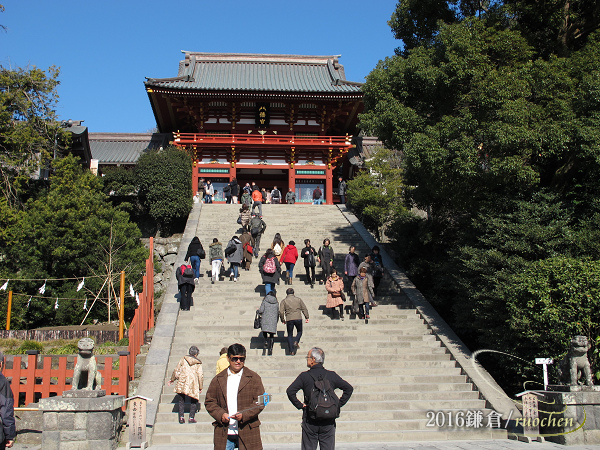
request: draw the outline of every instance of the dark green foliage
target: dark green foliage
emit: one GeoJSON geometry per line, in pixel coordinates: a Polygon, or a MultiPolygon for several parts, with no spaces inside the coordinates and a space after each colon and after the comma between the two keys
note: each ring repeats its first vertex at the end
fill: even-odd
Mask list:
{"type": "MultiPolygon", "coordinates": [[[[403,156],[404,199],[427,214],[423,220],[407,214],[396,215],[389,233],[411,278],[472,349],[485,348],[511,353],[515,357],[483,356],[483,362],[511,393],[522,389],[522,381],[541,378],[532,360],[541,356],[558,357],[566,351],[572,334],[584,334],[595,344],[599,335],[600,225],[600,75],[600,40],[597,28],[598,2],[580,3],[551,2],[539,5],[517,0],[484,5],[478,10],[469,12],[470,2],[400,2],[392,20],[395,34],[411,34],[413,41],[398,55],[382,61],[368,77],[364,88],[366,110],[361,116],[361,126],[403,156]],[[573,31],[585,21],[587,28],[573,31]],[[412,7],[418,14],[407,15],[412,7]]],[[[594,358],[595,371],[600,370],[600,362],[594,358]]]]}
{"type": "MultiPolygon", "coordinates": [[[[11,228],[11,235],[17,236],[5,250],[6,257],[0,265],[8,278],[35,279],[39,281],[23,282],[13,281],[11,287],[14,291],[25,295],[17,295],[13,300],[12,328],[28,328],[58,324],[64,325],[79,324],[87,312],[83,310],[84,299],[87,295],[89,308],[109,271],[115,277],[114,281],[118,286],[118,277],[121,270],[126,270],[127,280],[140,290],[141,277],[147,252],[140,241],[140,230],[129,221],[128,214],[112,207],[101,190],[101,180],[88,171],[84,171],[71,155],[55,162],[55,174],[51,177],[49,191],[26,204],[24,212],[19,212],[11,228]],[[43,283],[41,279],[71,278],[71,280],[55,281],[48,284],[43,298],[34,297],[27,309],[28,295],[40,296],[37,290],[43,283]],[[78,281],[72,278],[86,278],[85,289],[77,293],[78,281]],[[60,297],[59,308],[54,308],[56,297],[60,297]]],[[[107,307],[99,301],[87,319],[107,320],[107,307]]],[[[6,307],[0,307],[0,316],[5,317],[6,307]]],[[[135,300],[126,297],[126,302],[135,304],[135,300]]],[[[102,298],[107,298],[105,289],[102,298]]]]}
{"type": "Polygon", "coordinates": [[[139,196],[150,217],[155,220],[163,233],[169,234],[170,230],[181,221],[186,219],[192,208],[192,188],[191,184],[192,172],[192,161],[188,154],[175,147],[170,147],[164,150],[152,151],[143,154],[138,161],[135,171],[136,182],[139,189],[139,196]]]}
{"type": "Polygon", "coordinates": [[[402,173],[399,167],[400,162],[395,152],[380,148],[375,151],[371,160],[366,163],[366,170],[362,171],[352,180],[348,181],[348,202],[359,216],[364,225],[379,237],[381,233],[381,228],[394,220],[397,215],[404,212],[402,200],[402,173]]]}
{"type": "Polygon", "coordinates": [[[21,206],[33,181],[31,177],[40,168],[48,167],[51,159],[56,154],[60,156],[70,136],[59,124],[55,110],[58,97],[56,90],[59,72],[57,68],[51,66],[47,73],[37,68],[13,70],[0,66],[0,188],[3,196],[10,206],[21,206]]]}

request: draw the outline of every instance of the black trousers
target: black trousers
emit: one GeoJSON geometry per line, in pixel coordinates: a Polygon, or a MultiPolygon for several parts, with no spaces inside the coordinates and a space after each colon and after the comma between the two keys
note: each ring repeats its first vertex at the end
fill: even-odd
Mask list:
{"type": "Polygon", "coordinates": [[[323,282],[325,283],[330,276],[331,275],[332,267],[329,262],[324,263],[322,266],[323,282]]]}
{"type": "Polygon", "coordinates": [[[294,342],[299,342],[301,338],[303,331],[303,323],[302,319],[287,321],[286,324],[288,336],[288,345],[290,353],[295,351],[294,342]],[[294,340],[293,333],[295,327],[297,331],[296,337],[294,340]]]}
{"type": "Polygon", "coordinates": [[[314,284],[315,282],[315,266],[305,266],[306,276],[307,280],[309,284],[314,284]],[[310,271],[312,271],[312,275],[311,277],[310,271]]]}
{"type": "Polygon", "coordinates": [[[192,294],[194,290],[194,286],[190,284],[185,283],[180,286],[180,310],[189,310],[191,305],[192,298],[192,294]]]}
{"type": "Polygon", "coordinates": [[[310,424],[303,420],[302,425],[302,433],[301,450],[316,450],[318,444],[320,450],[335,450],[335,424],[327,425],[316,425],[310,424]]]}

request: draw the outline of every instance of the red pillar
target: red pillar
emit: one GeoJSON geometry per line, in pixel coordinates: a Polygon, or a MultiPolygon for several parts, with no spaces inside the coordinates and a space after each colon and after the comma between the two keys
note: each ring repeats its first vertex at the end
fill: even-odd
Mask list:
{"type": "Polygon", "coordinates": [[[196,195],[198,190],[198,170],[196,161],[193,162],[192,179],[192,189],[193,195],[196,195]]]}
{"type": "Polygon", "coordinates": [[[327,169],[326,169],[325,192],[325,196],[326,202],[324,203],[330,205],[334,203],[333,202],[332,185],[333,185],[332,181],[333,177],[333,169],[329,164],[327,169]]]}

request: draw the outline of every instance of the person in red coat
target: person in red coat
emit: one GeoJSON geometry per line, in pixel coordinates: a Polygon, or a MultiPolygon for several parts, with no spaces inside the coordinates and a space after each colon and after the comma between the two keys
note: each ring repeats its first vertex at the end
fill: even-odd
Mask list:
{"type": "Polygon", "coordinates": [[[289,284],[289,285],[293,284],[293,270],[298,258],[298,251],[296,247],[294,241],[289,241],[289,243],[284,249],[282,254],[281,261],[286,264],[287,277],[283,276],[286,278],[286,285],[289,284]]]}
{"type": "Polygon", "coordinates": [[[258,397],[266,393],[260,376],[255,372],[245,367],[246,349],[242,344],[232,344],[227,351],[227,356],[229,363],[229,367],[218,374],[213,378],[206,393],[205,406],[208,413],[215,419],[214,425],[214,450],[232,450],[236,448],[243,450],[262,450],[263,446],[261,442],[259,413],[264,409],[264,405],[258,406],[258,397]],[[227,395],[231,392],[236,392],[235,396],[227,395]]]}

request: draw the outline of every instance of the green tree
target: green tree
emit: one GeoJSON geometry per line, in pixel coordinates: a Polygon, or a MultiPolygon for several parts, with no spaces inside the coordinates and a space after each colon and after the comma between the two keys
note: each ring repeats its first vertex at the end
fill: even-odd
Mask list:
{"type": "Polygon", "coordinates": [[[192,162],[189,155],[176,147],[169,147],[163,150],[150,151],[142,155],[139,159],[135,170],[136,180],[139,187],[139,195],[142,203],[150,215],[157,223],[162,233],[169,233],[174,225],[186,219],[192,208],[193,200],[191,181],[192,177],[192,162]]]}
{"type": "Polygon", "coordinates": [[[32,175],[41,168],[49,167],[51,158],[62,152],[65,144],[69,142],[69,136],[58,122],[55,110],[58,97],[56,90],[58,83],[59,69],[50,66],[47,73],[37,68],[12,70],[0,66],[0,187],[3,196],[11,206],[22,205],[26,193],[32,181],[32,175]]]}
{"type": "MultiPolygon", "coordinates": [[[[527,309],[520,301],[527,298],[523,273],[543,272],[535,283],[555,285],[553,280],[564,280],[556,271],[578,258],[588,265],[577,267],[590,281],[600,259],[598,239],[600,219],[598,180],[600,173],[600,111],[598,66],[600,62],[600,40],[593,17],[588,18],[589,27],[561,50],[555,18],[537,17],[545,27],[540,35],[527,28],[541,10],[527,17],[515,13],[514,21],[509,20],[512,11],[526,11],[530,2],[503,2],[469,13],[460,2],[427,2],[421,14],[435,21],[425,22],[416,14],[412,42],[400,53],[381,62],[368,77],[365,87],[365,111],[361,116],[361,127],[401,155],[406,201],[428,213],[426,220],[399,214],[389,235],[393,237],[411,278],[472,348],[492,348],[530,359],[545,338],[544,349],[551,355],[558,355],[569,345],[562,330],[556,331],[541,300],[539,335],[527,334],[517,312],[527,309]],[[453,13],[447,20],[439,17],[446,7],[453,13]]],[[[595,318],[589,323],[568,311],[580,295],[573,291],[565,302],[556,307],[569,333],[578,330],[596,340],[595,318]]],[[[500,374],[506,386],[514,386],[526,372],[511,360],[500,374]]],[[[592,297],[583,314],[598,300],[596,290],[579,279],[577,287],[592,297]]],[[[556,1],[547,10],[552,14],[567,3],[556,1]]],[[[398,11],[404,14],[413,2],[400,2],[398,11]]]]}
{"type": "MultiPolygon", "coordinates": [[[[117,277],[121,270],[125,270],[128,280],[139,289],[147,251],[141,243],[139,229],[129,221],[128,214],[113,207],[102,192],[100,179],[89,172],[82,169],[74,157],[68,156],[54,162],[55,171],[51,177],[48,192],[27,203],[19,221],[14,224],[20,227],[20,238],[6,249],[6,259],[2,261],[5,272],[16,275],[9,278],[32,279],[66,279],[48,283],[43,299],[34,298],[27,309],[27,296],[21,296],[14,306],[13,321],[17,327],[79,324],[85,314],[83,307],[85,297],[92,298],[97,294],[109,273],[117,277]],[[77,292],[76,288],[78,283],[73,277],[82,278],[87,276],[84,290],[77,292]],[[60,302],[58,310],[54,310],[54,297],[71,299],[60,302]]],[[[22,282],[15,288],[22,293],[35,295],[42,282],[36,281],[30,283],[22,282]]],[[[106,320],[107,312],[105,308],[95,308],[88,318],[106,320]]],[[[106,292],[101,297],[107,299],[106,292]]]]}
{"type": "Polygon", "coordinates": [[[402,172],[400,168],[400,162],[396,153],[379,147],[374,153],[371,159],[366,162],[366,170],[362,171],[352,180],[348,181],[348,202],[357,213],[364,225],[376,234],[378,238],[384,235],[384,228],[395,220],[396,216],[404,212],[402,197],[403,184],[402,179],[402,172]]]}

